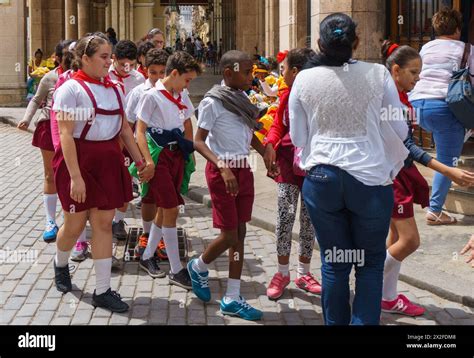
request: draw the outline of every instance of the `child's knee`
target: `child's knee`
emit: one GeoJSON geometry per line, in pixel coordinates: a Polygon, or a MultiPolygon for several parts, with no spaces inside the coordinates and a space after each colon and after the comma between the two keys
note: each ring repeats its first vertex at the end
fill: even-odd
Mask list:
{"type": "Polygon", "coordinates": [[[157,212],[157,220],[159,217],[163,217],[161,218],[166,221],[172,220],[176,220],[178,217],[179,213],[179,209],[177,208],[173,208],[169,209],[162,209],[162,210],[161,214],[159,210],[157,212]]]}
{"type": "Polygon", "coordinates": [[[420,246],[420,239],[418,235],[413,235],[406,240],[406,244],[407,248],[410,252],[415,252],[420,246]]]}
{"type": "Polygon", "coordinates": [[[71,238],[78,239],[82,233],[85,227],[77,226],[79,225],[69,226],[63,225],[63,226],[60,230],[62,231],[62,235],[60,236],[71,238]]]}
{"type": "Polygon", "coordinates": [[[246,229],[246,225],[244,222],[243,224],[239,224],[238,231],[238,240],[240,241],[244,241],[245,239],[247,230],[246,229]]]}
{"type": "Polygon", "coordinates": [[[222,236],[227,243],[229,247],[232,247],[238,244],[239,242],[239,238],[238,231],[223,231],[222,234],[222,236]]]}
{"type": "Polygon", "coordinates": [[[44,174],[44,178],[45,182],[51,185],[55,184],[54,183],[54,173],[52,169],[50,170],[46,170],[44,174]]]}

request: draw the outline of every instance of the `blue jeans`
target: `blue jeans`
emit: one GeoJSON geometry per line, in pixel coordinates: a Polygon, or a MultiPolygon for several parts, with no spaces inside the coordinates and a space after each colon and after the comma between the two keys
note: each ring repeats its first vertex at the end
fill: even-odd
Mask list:
{"type": "Polygon", "coordinates": [[[364,185],[346,172],[334,166],[320,165],[315,167],[307,174],[303,187],[304,200],[316,233],[321,251],[322,269],[322,298],[323,314],[326,325],[378,325],[380,321],[384,265],[386,254],[386,243],[394,201],[392,186],[380,186],[372,187],[364,185]],[[349,276],[355,266],[356,287],[351,316],[349,276]],[[355,256],[349,254],[355,252],[363,258],[363,262],[353,260],[355,256]]]}
{"type": "MultiPolygon", "coordinates": [[[[437,158],[438,161],[450,167],[457,166],[457,162],[461,156],[464,140],[465,130],[463,126],[456,118],[450,110],[445,100],[415,100],[412,104],[419,115],[419,123],[422,128],[427,131],[433,133],[434,141],[436,146],[437,158]]],[[[441,174],[435,173],[433,181],[433,185],[430,203],[430,211],[437,213],[441,212],[445,203],[452,181],[441,174]]]]}

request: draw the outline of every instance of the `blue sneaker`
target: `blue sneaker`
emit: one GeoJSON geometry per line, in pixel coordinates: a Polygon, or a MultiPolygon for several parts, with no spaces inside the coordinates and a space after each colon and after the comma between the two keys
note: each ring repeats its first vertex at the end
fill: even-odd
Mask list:
{"type": "Polygon", "coordinates": [[[235,300],[228,303],[224,303],[225,299],[224,297],[221,301],[220,308],[222,314],[226,315],[239,317],[245,320],[254,321],[260,320],[263,316],[263,312],[259,310],[254,308],[247,303],[244,298],[240,296],[239,300],[235,301],[235,300]]]}
{"type": "Polygon", "coordinates": [[[209,277],[208,279],[209,272],[199,273],[193,269],[192,264],[196,259],[190,260],[187,265],[187,268],[191,278],[193,291],[199,299],[205,302],[209,302],[211,299],[211,293],[209,287],[209,277]]]}
{"type": "Polygon", "coordinates": [[[43,234],[43,240],[47,243],[55,242],[57,235],[59,229],[55,222],[51,221],[48,221],[46,225],[46,228],[43,234]]]}

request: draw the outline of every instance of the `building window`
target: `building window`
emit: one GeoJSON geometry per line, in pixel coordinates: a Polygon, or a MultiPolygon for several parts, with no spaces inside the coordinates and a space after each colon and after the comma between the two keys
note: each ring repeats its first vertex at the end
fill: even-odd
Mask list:
{"type": "Polygon", "coordinates": [[[453,7],[459,9],[459,1],[445,0],[391,0],[387,10],[389,12],[388,17],[389,28],[387,29],[391,39],[397,43],[410,45],[417,49],[421,49],[422,45],[431,40],[434,36],[431,24],[432,17],[438,11],[444,7],[453,7]]]}

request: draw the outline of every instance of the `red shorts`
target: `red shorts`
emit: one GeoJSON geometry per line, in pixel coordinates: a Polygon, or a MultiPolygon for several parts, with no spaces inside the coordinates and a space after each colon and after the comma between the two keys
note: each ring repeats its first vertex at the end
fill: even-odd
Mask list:
{"type": "Polygon", "coordinates": [[[150,204],[155,203],[159,208],[168,209],[172,209],[184,204],[184,201],[180,193],[184,175],[185,161],[181,150],[171,151],[165,147],[160,154],[158,160],[155,170],[155,174],[149,185],[149,191],[147,196],[143,202],[150,204]],[[152,197],[154,201],[151,200],[152,197]]]}
{"type": "Polygon", "coordinates": [[[213,224],[214,228],[229,231],[236,230],[240,224],[251,221],[254,198],[254,177],[250,168],[232,169],[239,186],[238,196],[234,197],[227,193],[225,185],[219,170],[214,164],[208,162],[205,170],[206,178],[212,202],[213,224]]]}
{"type": "Polygon", "coordinates": [[[95,208],[102,210],[111,210],[123,207],[125,203],[129,202],[133,199],[130,174],[124,164],[124,158],[117,139],[107,141],[95,142],[91,141],[75,140],[78,160],[81,174],[86,186],[86,202],[81,204],[74,202],[70,195],[71,183],[71,179],[63,156],[62,149],[59,147],[54,156],[53,161],[53,166],[56,186],[58,191],[58,195],[64,211],[73,212],[80,212],[95,208]]]}
{"type": "Polygon", "coordinates": [[[55,150],[53,144],[51,132],[50,120],[46,120],[38,123],[33,136],[32,145],[43,150],[50,151],[54,152],[55,150]]]}
{"type": "Polygon", "coordinates": [[[414,217],[414,204],[419,204],[424,208],[429,206],[429,188],[428,184],[414,164],[408,168],[404,167],[400,172],[394,181],[393,185],[394,197],[394,205],[392,213],[392,219],[405,219],[414,217]]]}
{"type": "Polygon", "coordinates": [[[148,191],[145,197],[142,197],[141,200],[142,204],[151,204],[156,205],[156,200],[154,198],[152,192],[151,194],[151,190],[148,190],[148,191]]]}

